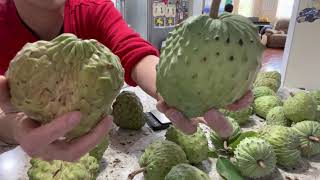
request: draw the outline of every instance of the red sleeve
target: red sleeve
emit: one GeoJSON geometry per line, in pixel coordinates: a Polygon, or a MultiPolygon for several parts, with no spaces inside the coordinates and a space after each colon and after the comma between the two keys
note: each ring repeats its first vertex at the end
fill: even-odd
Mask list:
{"type": "Polygon", "coordinates": [[[141,36],[132,29],[128,27],[128,25],[122,17],[121,13],[116,9],[114,5],[110,0],[104,3],[97,6],[93,13],[94,20],[93,20],[96,27],[96,34],[98,39],[115,53],[121,60],[122,65],[125,70],[125,80],[127,84],[133,86],[137,86],[136,81],[135,83],[131,77],[131,73],[134,66],[136,64],[146,56],[151,55],[159,56],[159,51],[148,42],[144,40],[141,36]]]}

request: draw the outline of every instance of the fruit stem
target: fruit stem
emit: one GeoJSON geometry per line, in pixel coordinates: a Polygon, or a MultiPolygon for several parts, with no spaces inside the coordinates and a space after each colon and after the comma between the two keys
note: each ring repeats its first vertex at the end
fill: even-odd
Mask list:
{"type": "Polygon", "coordinates": [[[145,171],[147,169],[144,167],[139,169],[138,169],[128,175],[128,180],[133,180],[135,176],[145,171]]]}
{"type": "Polygon", "coordinates": [[[289,93],[291,97],[294,97],[294,93],[292,92],[289,93]]]}
{"type": "Polygon", "coordinates": [[[226,142],[225,140],[223,145],[225,150],[226,150],[230,149],[228,147],[227,140],[226,142]]]}
{"type": "Polygon", "coordinates": [[[319,143],[320,143],[320,139],[318,137],[312,136],[307,137],[309,138],[309,140],[319,143]]]}
{"type": "Polygon", "coordinates": [[[265,168],[266,168],[266,167],[265,163],[261,160],[258,160],[258,163],[260,167],[265,168]]]}
{"type": "Polygon", "coordinates": [[[214,19],[218,19],[219,9],[221,1],[222,0],[212,0],[211,9],[210,7],[210,12],[209,16],[214,19]]]}

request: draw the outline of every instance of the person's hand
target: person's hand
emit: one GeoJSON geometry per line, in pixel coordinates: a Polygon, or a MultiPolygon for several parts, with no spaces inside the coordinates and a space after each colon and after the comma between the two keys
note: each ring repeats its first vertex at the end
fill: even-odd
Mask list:
{"type": "Polygon", "coordinates": [[[0,76],[0,109],[2,109],[5,115],[1,117],[0,122],[2,121],[8,127],[1,127],[0,131],[10,128],[12,139],[14,139],[29,156],[46,160],[62,160],[72,162],[76,161],[96,146],[107,134],[112,127],[112,117],[110,116],[105,118],[93,129],[85,135],[68,142],[61,140],[64,135],[75,127],[80,121],[81,117],[81,113],[77,112],[73,112],[67,113],[59,117],[44,125],[40,125],[36,122],[29,118],[23,113],[20,112],[16,113],[14,108],[10,102],[10,99],[7,81],[5,77],[0,76]]]}
{"type": "MultiPolygon", "coordinates": [[[[157,105],[157,109],[161,112],[165,114],[171,121],[173,125],[182,131],[186,134],[194,134],[197,130],[198,123],[203,123],[207,125],[215,131],[222,137],[228,137],[232,135],[233,130],[231,124],[226,120],[224,115],[217,110],[216,109],[212,109],[207,112],[201,117],[191,119],[187,119],[181,112],[174,108],[170,107],[166,104],[161,96],[159,96],[157,105]]],[[[246,107],[252,103],[253,99],[253,95],[251,91],[248,92],[244,97],[232,104],[225,108],[231,111],[236,111],[246,107]]]]}

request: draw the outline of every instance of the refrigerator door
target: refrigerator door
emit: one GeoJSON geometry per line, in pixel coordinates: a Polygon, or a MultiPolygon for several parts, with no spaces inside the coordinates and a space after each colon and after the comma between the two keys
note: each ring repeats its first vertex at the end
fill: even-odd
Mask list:
{"type": "Polygon", "coordinates": [[[152,44],[160,50],[163,45],[163,43],[167,37],[169,32],[173,30],[176,25],[180,23],[184,20],[193,15],[198,15],[202,14],[203,4],[203,0],[197,0],[197,3],[192,3],[196,0],[140,0],[136,1],[132,0],[122,0],[124,5],[124,10],[122,13],[130,27],[137,31],[141,36],[152,44]]]}

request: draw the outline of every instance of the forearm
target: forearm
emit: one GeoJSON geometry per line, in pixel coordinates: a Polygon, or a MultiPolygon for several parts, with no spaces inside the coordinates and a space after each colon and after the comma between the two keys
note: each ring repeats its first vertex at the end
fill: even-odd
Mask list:
{"type": "Polygon", "coordinates": [[[156,84],[156,65],[158,64],[159,60],[159,58],[151,55],[152,56],[147,56],[143,59],[136,65],[132,71],[132,78],[138,85],[141,89],[142,89],[148,94],[154,98],[157,99],[156,84]]]}

